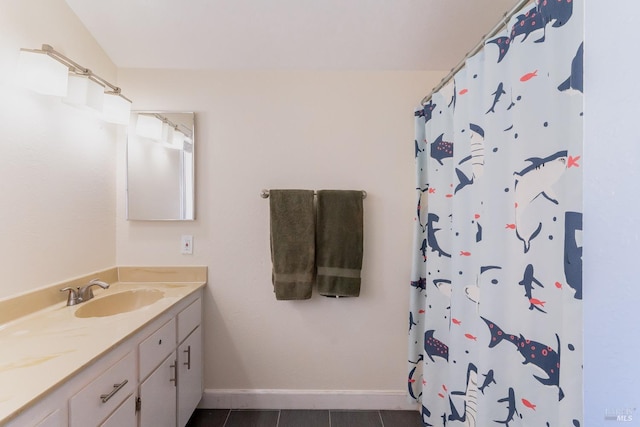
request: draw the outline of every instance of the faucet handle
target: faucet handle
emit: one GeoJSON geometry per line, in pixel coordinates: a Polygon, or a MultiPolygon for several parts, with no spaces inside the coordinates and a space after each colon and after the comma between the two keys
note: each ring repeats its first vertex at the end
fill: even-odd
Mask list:
{"type": "Polygon", "coordinates": [[[58,291],[62,292],[69,291],[68,297],[67,300],[67,306],[72,306],[77,304],[78,302],[78,294],[79,288],[66,287],[58,291]]]}

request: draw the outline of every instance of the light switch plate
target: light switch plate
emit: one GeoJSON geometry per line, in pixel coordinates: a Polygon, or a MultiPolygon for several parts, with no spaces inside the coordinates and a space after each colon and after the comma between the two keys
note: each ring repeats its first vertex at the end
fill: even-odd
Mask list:
{"type": "Polygon", "coordinates": [[[191,235],[182,235],[181,242],[181,253],[184,254],[193,254],[193,236],[191,235]]]}

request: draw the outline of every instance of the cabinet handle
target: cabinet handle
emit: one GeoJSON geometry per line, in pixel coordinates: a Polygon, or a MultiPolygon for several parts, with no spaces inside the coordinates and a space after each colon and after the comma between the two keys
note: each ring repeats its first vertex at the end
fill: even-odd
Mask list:
{"type": "Polygon", "coordinates": [[[126,378],[122,383],[113,385],[114,388],[110,393],[101,395],[100,396],[102,403],[106,403],[109,400],[121,389],[129,382],[126,378]]]}
{"type": "Polygon", "coordinates": [[[187,366],[187,370],[190,370],[191,360],[191,351],[190,344],[185,351],[184,349],[185,354],[186,352],[187,354],[187,362],[183,362],[185,363],[183,364],[187,366]]]}
{"type": "Polygon", "coordinates": [[[170,369],[173,369],[173,378],[170,378],[170,382],[173,382],[176,387],[177,385],[177,380],[176,382],[177,376],[177,361],[173,361],[175,362],[171,365],[170,364],[170,369]]]}

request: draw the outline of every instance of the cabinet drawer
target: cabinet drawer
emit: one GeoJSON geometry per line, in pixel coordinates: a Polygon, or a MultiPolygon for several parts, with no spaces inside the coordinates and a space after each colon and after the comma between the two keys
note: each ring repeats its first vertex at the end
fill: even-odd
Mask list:
{"type": "Polygon", "coordinates": [[[201,298],[199,298],[178,314],[178,343],[182,342],[197,326],[201,324],[202,314],[202,307],[201,298]]]}
{"type": "Polygon", "coordinates": [[[137,423],[137,418],[135,406],[135,395],[130,395],[125,402],[99,427],[136,427],[137,423]]]}
{"type": "Polygon", "coordinates": [[[124,401],[126,397],[132,394],[136,388],[135,363],[135,352],[129,352],[125,357],[109,368],[70,399],[70,427],[82,427],[97,426],[124,401]]]}
{"type": "Polygon", "coordinates": [[[176,345],[176,320],[173,318],[161,327],[139,345],[140,369],[140,380],[144,379],[148,375],[165,359],[167,355],[175,349],[176,345]]]}

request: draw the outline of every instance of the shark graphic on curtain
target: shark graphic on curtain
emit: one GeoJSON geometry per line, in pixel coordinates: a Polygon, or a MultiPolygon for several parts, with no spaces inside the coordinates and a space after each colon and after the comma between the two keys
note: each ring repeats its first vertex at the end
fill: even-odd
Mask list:
{"type": "Polygon", "coordinates": [[[539,0],[514,15],[503,32],[491,38],[442,89],[415,113],[416,132],[415,145],[417,190],[409,328],[408,392],[421,405],[423,426],[477,426],[578,427],[582,425],[582,153],[583,101],[582,96],[583,2],[579,0],[539,0]]]}

